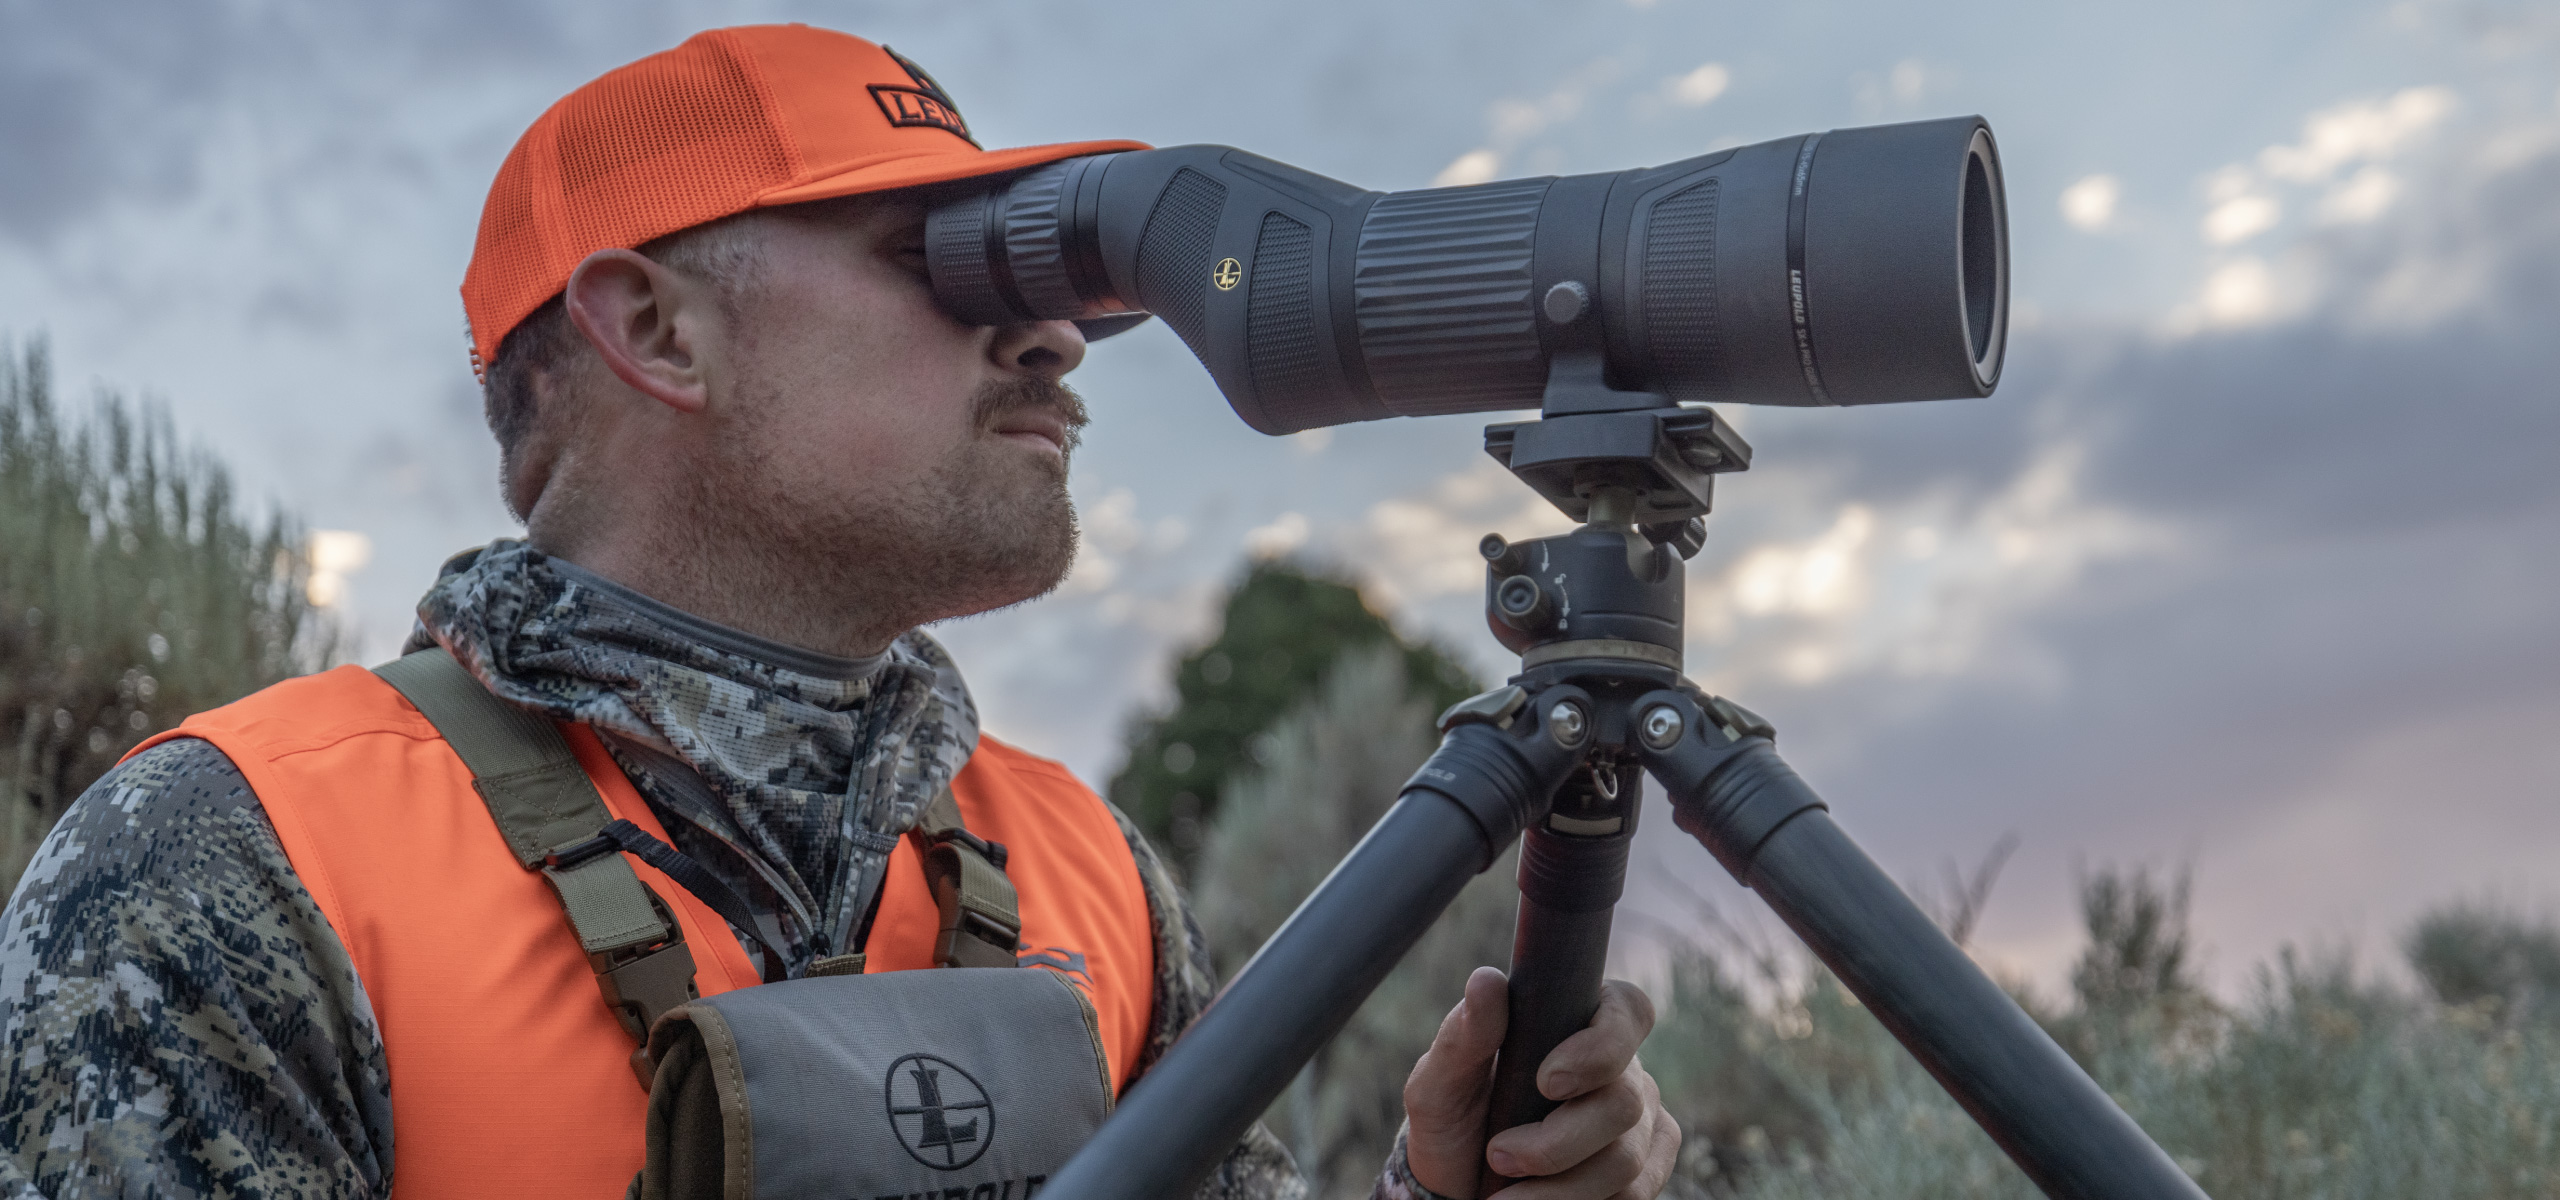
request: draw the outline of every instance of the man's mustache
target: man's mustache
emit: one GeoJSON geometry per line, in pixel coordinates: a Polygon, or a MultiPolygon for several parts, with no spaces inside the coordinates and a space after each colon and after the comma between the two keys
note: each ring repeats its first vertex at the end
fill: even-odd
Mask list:
{"type": "Polygon", "coordinates": [[[990,429],[1001,417],[1025,409],[1050,409],[1064,423],[1066,432],[1064,450],[1071,452],[1080,444],[1081,430],[1089,421],[1087,409],[1079,394],[1062,382],[1033,377],[992,381],[979,389],[972,399],[974,424],[981,430],[990,429]]]}

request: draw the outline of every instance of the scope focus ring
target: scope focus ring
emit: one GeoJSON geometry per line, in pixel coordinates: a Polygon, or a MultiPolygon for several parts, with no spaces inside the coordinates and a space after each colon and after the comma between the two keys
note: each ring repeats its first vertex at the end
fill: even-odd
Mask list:
{"type": "Polygon", "coordinates": [[[994,275],[1000,286],[1009,278],[1013,295],[1005,297],[1026,320],[1053,314],[1083,315],[1084,304],[1068,274],[1064,243],[1069,163],[1059,162],[1027,172],[998,194],[1000,210],[991,240],[990,257],[1001,263],[994,275]]]}
{"type": "Polygon", "coordinates": [[[1068,159],[1023,171],[972,197],[937,206],[928,214],[925,238],[928,268],[937,302],[955,317],[970,324],[1001,325],[1044,319],[1084,320],[1131,310],[1109,295],[1108,281],[1098,264],[1075,261],[1079,192],[1102,155],[1068,159]]]}

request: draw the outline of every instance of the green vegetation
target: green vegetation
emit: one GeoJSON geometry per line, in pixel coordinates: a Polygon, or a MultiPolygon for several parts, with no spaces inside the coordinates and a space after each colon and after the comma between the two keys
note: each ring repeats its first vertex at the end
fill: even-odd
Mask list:
{"type": "MultiPolygon", "coordinates": [[[[1224,977],[1234,973],[1395,800],[1398,790],[1437,745],[1438,697],[1423,695],[1409,674],[1405,647],[1377,643],[1347,651],[1311,697],[1267,730],[1265,762],[1243,771],[1230,783],[1198,857],[1197,915],[1224,977]]],[[[1516,894],[1508,857],[1471,882],[1450,909],[1301,1075],[1266,1119],[1301,1162],[1319,1196],[1365,1196],[1401,1124],[1404,1074],[1425,1049],[1475,965],[1507,962],[1516,894]]]]}
{"type": "Polygon", "coordinates": [[[1480,686],[1461,665],[1433,645],[1402,643],[1387,622],[1369,609],[1355,586],[1284,561],[1255,563],[1228,595],[1218,638],[1181,659],[1174,668],[1175,703],[1169,710],[1140,717],[1127,733],[1128,762],[1108,785],[1108,796],[1183,868],[1191,867],[1228,782],[1269,756],[1270,745],[1253,740],[1316,691],[1330,666],[1351,649],[1379,645],[1396,647],[1417,695],[1438,709],[1474,693],[1480,686]]]}
{"type": "MultiPolygon", "coordinates": [[[[2560,1025],[2547,1017],[2550,980],[2500,976],[2513,945],[2552,945],[2560,934],[2549,922],[2473,903],[2422,918],[2408,945],[2422,979],[2504,977],[2519,986],[2461,1001],[2431,984],[2412,994],[2360,974],[2344,955],[2288,951],[2260,969],[2245,1000],[2231,1007],[2213,1003],[2187,973],[2181,887],[2164,887],[2143,875],[2106,872],[2084,881],[2080,901],[2089,944],[2075,970],[2068,1007],[2033,1011],[2208,1192],[2220,1198],[2550,1197],[2560,1182],[2560,1025]],[[2140,908],[2165,918],[2155,927],[2124,917],[2140,908]]],[[[1776,1003],[1747,1002],[1716,956],[1688,946],[1676,955],[1668,1014],[1645,1051],[1687,1133],[1681,1185],[1691,1195],[1788,1200],[1799,1197],[2035,1197],[2035,1190],[1826,973],[1808,972],[1776,1003]]]]}
{"type": "Polygon", "coordinates": [[[66,419],[55,400],[45,348],[39,343],[18,354],[0,350],[0,738],[0,885],[12,886],[37,843],[65,805],[135,743],[191,714],[324,664],[332,651],[330,632],[307,605],[300,530],[281,515],[259,525],[240,512],[226,470],[204,453],[180,448],[167,416],[102,394],[87,419],[66,419]]]}
{"type": "MultiPolygon", "coordinates": [[[[2466,900],[2418,920],[2401,945],[2417,986],[2385,983],[2338,953],[2287,951],[2259,969],[2239,1002],[2218,1002],[2197,979],[2185,875],[2105,868],[2082,879],[2078,900],[2086,942],[2059,1000],[2016,988],[2029,1010],[2211,1194],[2222,1199],[2542,1198],[2560,1194],[2560,925],[2492,903],[2466,900]]],[[[1666,977],[1652,987],[1663,1016],[1643,1054],[1688,1136],[1670,1196],[1726,1200],[1967,1200],[2038,1195],[2019,1172],[1831,976],[1798,952],[1755,942],[1705,906],[1668,948],[1666,977]]],[[[1230,717],[1231,745],[1259,740],[1261,760],[1229,760],[1219,801],[1208,813],[1193,872],[1196,908],[1223,971],[1232,973],[1392,801],[1395,787],[1430,751],[1436,704],[1409,668],[1413,650],[1381,639],[1331,658],[1300,697],[1260,728],[1230,717]]],[[[1400,1084],[1475,965],[1506,961],[1514,900],[1507,866],[1480,877],[1265,1116],[1323,1195],[1363,1195],[1400,1122],[1400,1084]]],[[[1981,911],[2000,850],[1982,872],[1953,884],[1943,920],[1959,941],[1981,911]]],[[[1201,652],[1183,660],[1186,698],[1200,694],[1201,652]]],[[[1141,730],[1197,729],[1179,709],[1141,730]]],[[[1257,636],[1284,641],[1285,621],[1270,619],[1257,636]]]]}

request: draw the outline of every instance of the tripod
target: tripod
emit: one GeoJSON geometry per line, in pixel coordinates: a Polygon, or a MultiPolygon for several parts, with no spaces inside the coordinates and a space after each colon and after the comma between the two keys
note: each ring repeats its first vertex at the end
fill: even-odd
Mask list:
{"type": "Polygon", "coordinates": [[[1750,448],[1712,411],[1606,387],[1596,354],[1557,355],[1539,420],[1488,427],[1486,450],[1581,524],[1572,533],[1518,543],[1486,536],[1488,625],[1523,664],[1508,685],[1458,704],[1442,717],[1443,743],[1405,785],[1395,805],[1265,945],[1042,1193],[1043,1200],[1188,1197],[1295,1074],[1339,1028],[1468,882],[1523,836],[1508,1030],[1497,1062],[1488,1133],[1539,1119],[1554,1108],[1534,1087],[1536,1065],[1596,1011],[1613,910],[1621,893],[1644,773],[1664,787],[1679,825],[1766,902],[2048,1196],[2116,1200],[2204,1195],[2164,1152],[1836,826],[1823,803],[1776,754],[1772,727],[1744,708],[1701,692],[1681,675],[1684,561],[1702,546],[1714,474],[1748,468],[1750,448]]]}

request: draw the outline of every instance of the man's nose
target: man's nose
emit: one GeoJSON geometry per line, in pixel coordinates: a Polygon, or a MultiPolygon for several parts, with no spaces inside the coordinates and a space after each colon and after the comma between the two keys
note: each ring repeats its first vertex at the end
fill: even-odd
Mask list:
{"type": "Polygon", "coordinates": [[[1074,370],[1083,361],[1087,344],[1080,330],[1072,322],[1064,320],[1046,320],[999,327],[990,349],[991,358],[1003,370],[1032,374],[1055,380],[1074,370]]]}

